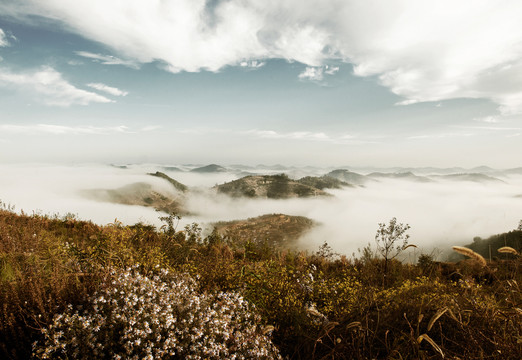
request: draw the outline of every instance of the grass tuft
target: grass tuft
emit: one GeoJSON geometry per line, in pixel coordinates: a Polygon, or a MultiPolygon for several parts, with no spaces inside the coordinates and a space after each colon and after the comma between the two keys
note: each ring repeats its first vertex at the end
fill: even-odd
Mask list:
{"type": "Polygon", "coordinates": [[[475,260],[479,265],[483,267],[487,266],[487,263],[483,256],[468,248],[459,246],[453,246],[452,249],[456,252],[475,260]]]}

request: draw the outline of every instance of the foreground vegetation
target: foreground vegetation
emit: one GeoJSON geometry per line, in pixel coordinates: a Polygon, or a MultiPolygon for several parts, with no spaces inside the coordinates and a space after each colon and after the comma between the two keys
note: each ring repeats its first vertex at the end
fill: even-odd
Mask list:
{"type": "Polygon", "coordinates": [[[18,214],[4,208],[0,214],[0,359],[56,358],[276,358],[280,356],[292,359],[519,359],[522,352],[522,330],[521,259],[517,255],[482,265],[471,258],[457,264],[436,262],[428,255],[422,255],[417,265],[403,264],[390,257],[385,261],[366,249],[358,260],[335,255],[326,243],[314,254],[276,248],[267,242],[222,237],[216,231],[203,239],[196,223],[178,231],[175,216],[164,217],[165,226],[159,229],[143,224],[124,226],[117,221],[104,227],[70,217],[63,218],[18,214]]]}

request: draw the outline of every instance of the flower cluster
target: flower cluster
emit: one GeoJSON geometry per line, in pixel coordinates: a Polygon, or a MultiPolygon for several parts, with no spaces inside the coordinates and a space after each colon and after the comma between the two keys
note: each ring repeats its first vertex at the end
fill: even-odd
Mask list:
{"type": "Polygon", "coordinates": [[[163,359],[167,358],[204,359],[269,359],[280,358],[277,350],[259,326],[259,317],[254,314],[252,307],[238,293],[224,292],[210,294],[198,292],[196,281],[186,274],[170,274],[166,269],[154,274],[142,275],[135,268],[122,272],[114,272],[110,284],[91,298],[89,308],[81,311],[69,306],[63,314],[56,315],[52,324],[43,331],[45,341],[34,344],[34,356],[42,359],[57,358],[88,359],[108,358],[113,359],[163,359]]]}

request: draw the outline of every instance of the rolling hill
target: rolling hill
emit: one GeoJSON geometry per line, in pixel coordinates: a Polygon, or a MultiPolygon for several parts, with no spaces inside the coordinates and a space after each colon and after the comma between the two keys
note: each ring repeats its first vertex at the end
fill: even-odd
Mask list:
{"type": "Polygon", "coordinates": [[[299,237],[314,226],[314,222],[310,219],[300,216],[293,216],[282,214],[268,214],[257,217],[241,220],[213,223],[215,230],[221,235],[227,237],[236,242],[242,242],[251,241],[257,243],[262,243],[267,242],[268,245],[280,247],[292,247],[299,237]]]}
{"type": "Polygon", "coordinates": [[[413,172],[393,173],[389,173],[375,172],[368,175],[367,176],[371,178],[378,179],[382,178],[391,179],[395,179],[412,181],[426,183],[434,181],[424,176],[418,176],[412,173],[413,172]]]}
{"type": "Polygon", "coordinates": [[[155,172],[157,173],[149,173],[149,175],[161,178],[166,180],[175,187],[178,191],[185,192],[188,190],[188,187],[185,185],[173,179],[167,175],[161,172],[157,171],[155,172]]]}
{"type": "Polygon", "coordinates": [[[218,193],[226,194],[232,197],[267,198],[274,199],[280,199],[322,196],[328,196],[329,194],[317,188],[292,180],[284,173],[279,175],[261,175],[247,176],[240,179],[225,183],[214,187],[218,193]]]}
{"type": "Polygon", "coordinates": [[[186,214],[186,212],[183,208],[183,198],[175,198],[170,195],[162,193],[153,188],[151,184],[140,182],[127,185],[114,189],[91,189],[80,191],[84,197],[99,201],[127,205],[136,205],[140,206],[151,207],[157,210],[169,213],[186,214]]]}
{"type": "Polygon", "coordinates": [[[299,183],[313,187],[321,190],[326,189],[339,189],[345,187],[353,187],[353,185],[341,180],[325,175],[320,177],[310,176],[306,176],[296,181],[299,183]]]}
{"type": "Polygon", "coordinates": [[[458,174],[436,175],[430,177],[436,179],[441,179],[455,181],[465,181],[481,183],[490,182],[504,182],[497,178],[487,175],[480,173],[460,173],[458,174]]]}
{"type": "Polygon", "coordinates": [[[344,169],[338,169],[330,172],[326,174],[326,176],[337,179],[350,184],[357,185],[363,185],[370,181],[375,181],[363,175],[344,169]]]}
{"type": "Polygon", "coordinates": [[[192,171],[190,172],[203,173],[214,173],[225,172],[228,170],[220,165],[214,164],[204,166],[195,168],[189,171],[192,171]]]}

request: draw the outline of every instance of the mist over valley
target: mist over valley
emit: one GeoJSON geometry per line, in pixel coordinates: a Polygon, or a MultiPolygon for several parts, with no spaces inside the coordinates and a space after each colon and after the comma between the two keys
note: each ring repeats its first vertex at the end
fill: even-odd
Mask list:
{"type": "Polygon", "coordinates": [[[410,224],[411,243],[417,245],[420,251],[430,252],[434,247],[442,250],[452,245],[469,243],[476,236],[484,237],[514,229],[522,213],[520,197],[522,186],[522,172],[520,168],[503,170],[487,168],[468,169],[402,168],[385,169],[261,166],[175,165],[142,164],[138,165],[88,165],[66,166],[40,165],[2,165],[1,189],[0,199],[5,203],[14,206],[16,211],[62,216],[73,214],[79,218],[101,224],[111,223],[116,219],[130,225],[140,222],[160,227],[162,223],[158,218],[168,213],[180,215],[179,230],[190,223],[199,223],[205,235],[210,233],[215,223],[252,220],[253,224],[264,224],[248,227],[256,237],[272,237],[281,225],[276,220],[270,230],[269,220],[256,220],[265,215],[300,217],[307,219],[292,238],[292,246],[313,251],[326,241],[338,253],[350,255],[373,241],[378,223],[386,222],[395,216],[400,222],[410,224]]]}

